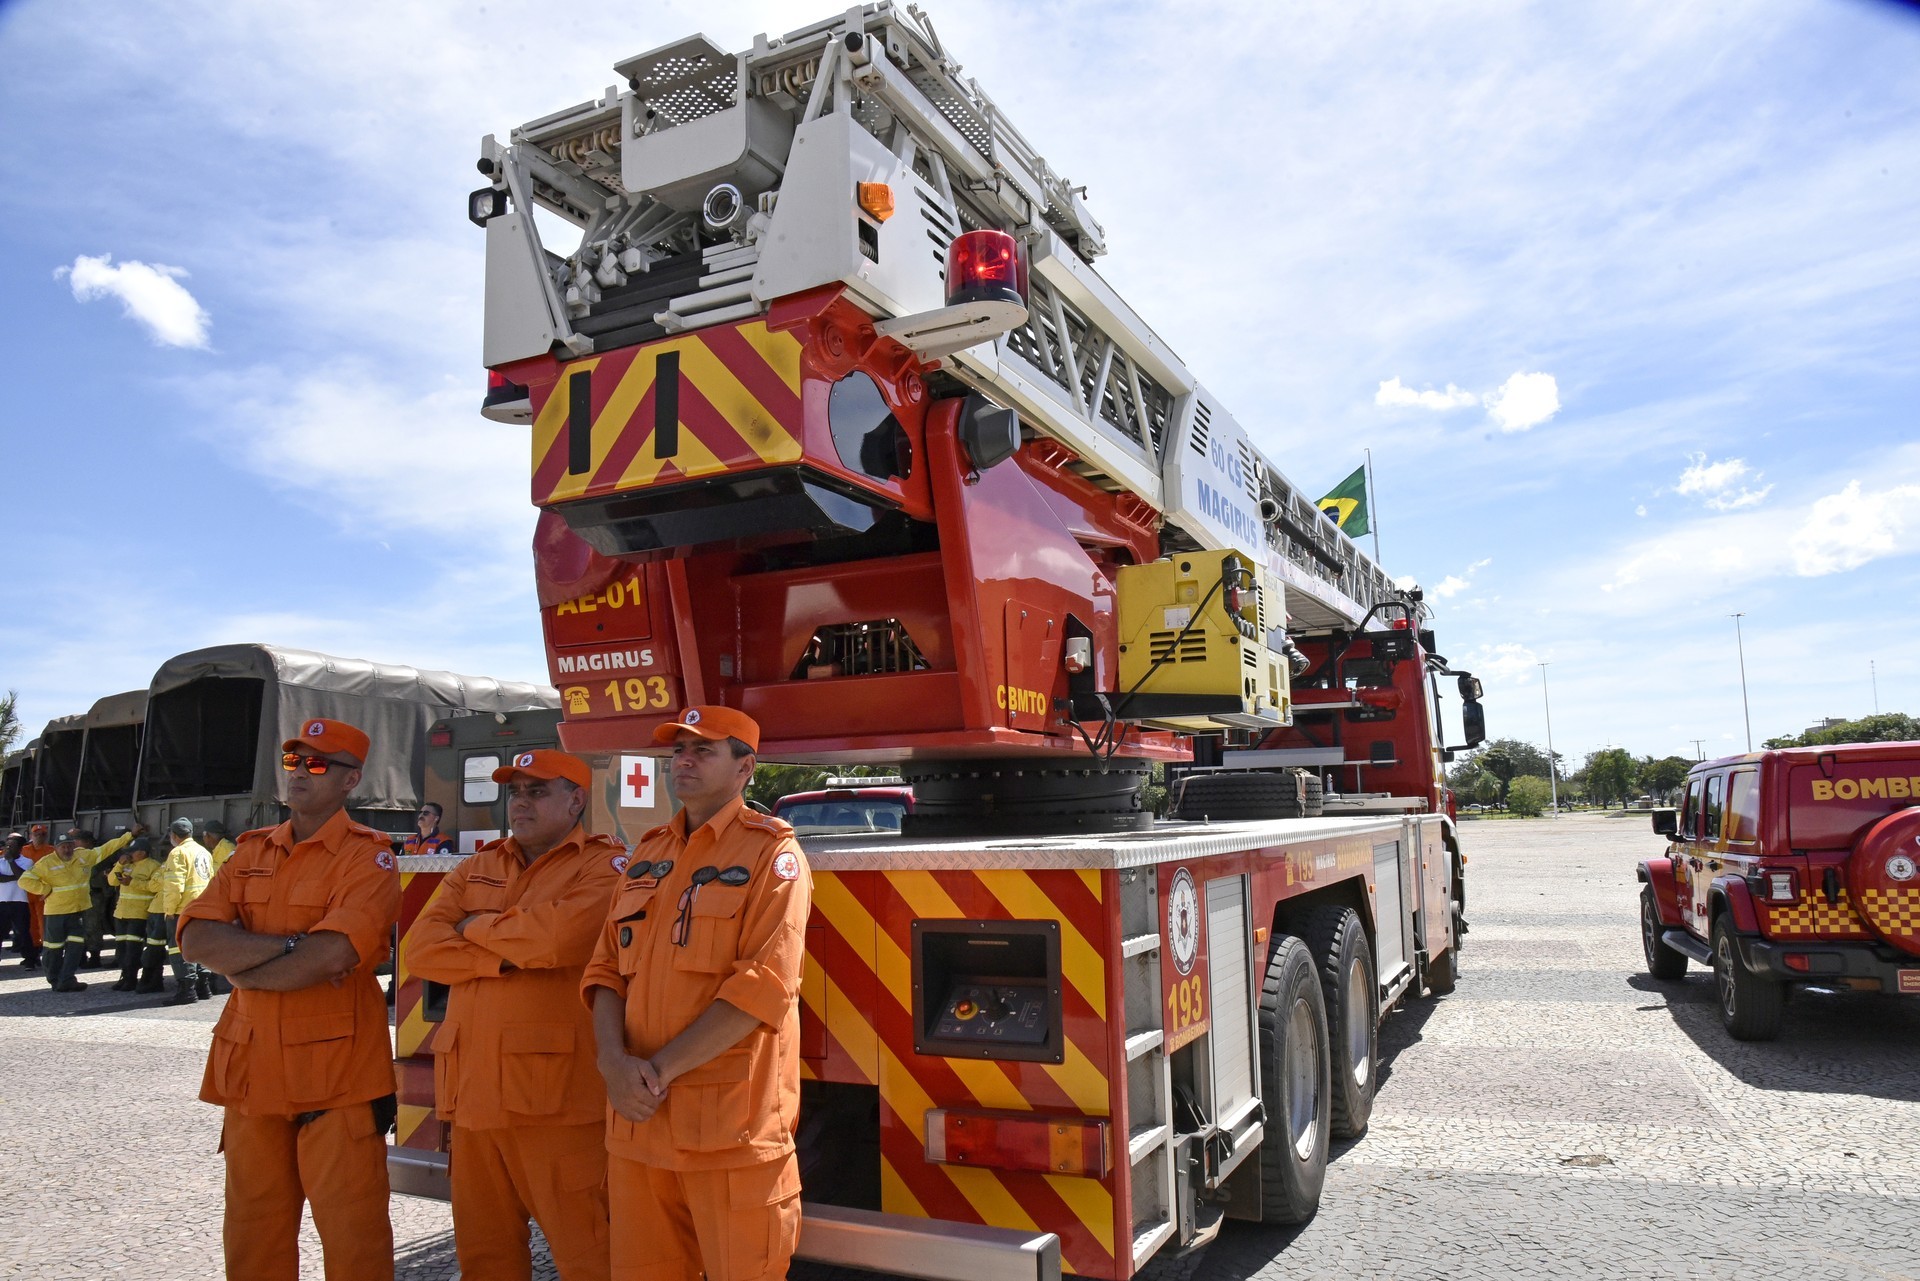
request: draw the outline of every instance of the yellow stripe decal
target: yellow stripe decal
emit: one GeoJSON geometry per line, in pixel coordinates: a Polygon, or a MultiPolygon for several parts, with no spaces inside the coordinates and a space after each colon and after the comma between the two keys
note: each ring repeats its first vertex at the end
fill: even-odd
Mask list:
{"type": "Polygon", "coordinates": [[[980,871],[975,874],[994,897],[1017,919],[1057,919],[1061,927],[1062,966],[1068,980],[1087,1002],[1096,1017],[1105,1019],[1104,964],[1101,957],[1065,916],[1051,901],[1027,873],[1018,871],[980,871]]]}

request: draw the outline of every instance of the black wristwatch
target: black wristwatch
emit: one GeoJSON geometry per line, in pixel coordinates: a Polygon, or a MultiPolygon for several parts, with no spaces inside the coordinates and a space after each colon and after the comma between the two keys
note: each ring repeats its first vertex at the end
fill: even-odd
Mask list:
{"type": "Polygon", "coordinates": [[[300,940],[305,935],[297,934],[287,936],[284,946],[283,956],[292,954],[300,940]]]}

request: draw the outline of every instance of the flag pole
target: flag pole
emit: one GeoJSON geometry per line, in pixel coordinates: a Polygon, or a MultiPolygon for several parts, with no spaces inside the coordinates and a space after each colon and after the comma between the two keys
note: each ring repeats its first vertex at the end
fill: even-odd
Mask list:
{"type": "Polygon", "coordinates": [[[1363,450],[1365,458],[1368,501],[1369,505],[1369,524],[1374,546],[1374,557],[1377,565],[1382,564],[1380,550],[1378,532],[1378,510],[1377,497],[1374,492],[1370,448],[1363,450]]]}

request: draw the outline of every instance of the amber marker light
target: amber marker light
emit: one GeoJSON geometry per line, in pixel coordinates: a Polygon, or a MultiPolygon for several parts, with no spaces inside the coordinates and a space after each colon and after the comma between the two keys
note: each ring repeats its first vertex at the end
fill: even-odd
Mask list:
{"type": "Polygon", "coordinates": [[[891,218],[896,210],[891,186],[885,183],[861,182],[857,184],[857,202],[862,210],[877,221],[884,222],[891,218]]]}

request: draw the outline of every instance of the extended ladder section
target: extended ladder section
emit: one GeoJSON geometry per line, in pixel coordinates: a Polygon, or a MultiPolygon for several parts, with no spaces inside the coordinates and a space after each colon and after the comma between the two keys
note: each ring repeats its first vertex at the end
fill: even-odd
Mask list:
{"type": "Polygon", "coordinates": [[[1162,513],[1167,550],[1232,547],[1264,560],[1284,587],[1295,630],[1356,625],[1374,604],[1397,597],[1394,583],[1253,445],[1246,432],[1091,265],[1107,243],[1080,190],[1056,173],[950,55],[919,8],[882,1],[732,53],[694,35],[615,65],[626,87],[514,129],[507,145],[484,139],[480,167],[512,204],[475,192],[489,240],[485,363],[494,367],[551,351],[577,356],[754,316],[782,297],[837,284],[880,322],[931,312],[943,306],[946,246],[959,233],[988,227],[1013,233],[1029,254],[1029,310],[1024,325],[942,358],[952,376],[1019,412],[1026,431],[1064,444],[1066,465],[1109,491],[1131,493],[1162,513]],[[530,211],[537,205],[582,229],[578,247],[564,259],[546,249],[530,211]]]}

